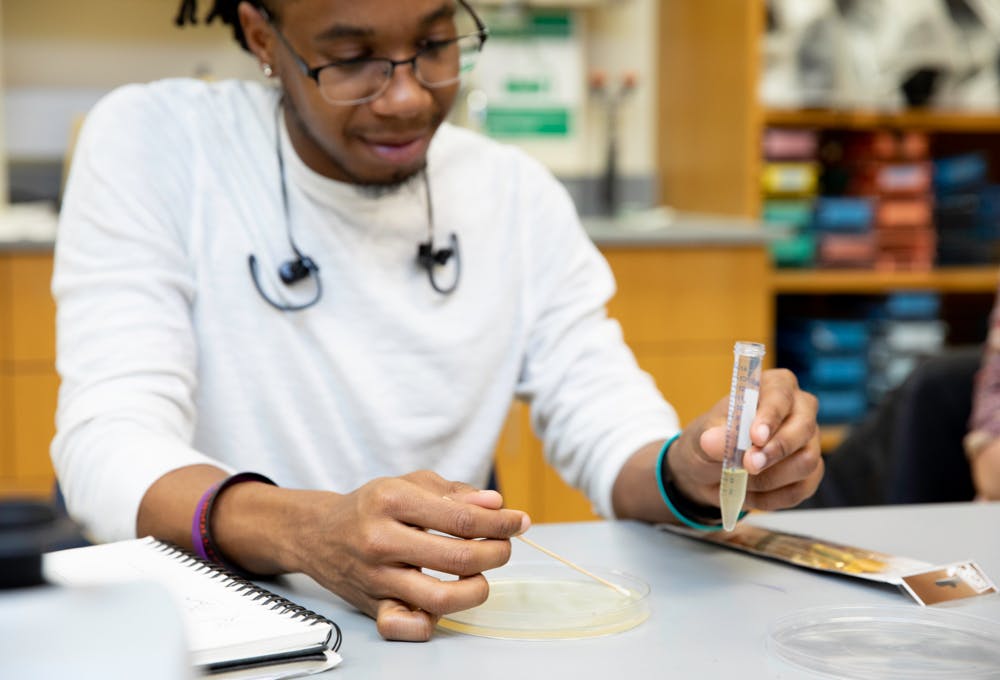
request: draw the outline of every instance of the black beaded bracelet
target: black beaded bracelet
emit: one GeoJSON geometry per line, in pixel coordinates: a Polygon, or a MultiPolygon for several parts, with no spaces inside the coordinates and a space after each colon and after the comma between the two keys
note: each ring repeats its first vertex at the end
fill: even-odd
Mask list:
{"type": "MultiPolygon", "coordinates": [[[[677,487],[667,463],[667,453],[670,447],[680,437],[679,433],[664,443],[659,455],[655,472],[661,496],[673,515],[682,523],[692,528],[703,531],[717,531],[723,528],[721,522],[722,518],[720,509],[715,507],[696,503],[682,493],[677,487]]],[[[747,513],[743,512],[740,516],[741,519],[747,513]]]]}

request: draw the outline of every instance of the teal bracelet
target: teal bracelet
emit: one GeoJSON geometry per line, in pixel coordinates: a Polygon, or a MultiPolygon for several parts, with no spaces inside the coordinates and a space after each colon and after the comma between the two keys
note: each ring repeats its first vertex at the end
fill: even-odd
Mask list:
{"type": "MultiPolygon", "coordinates": [[[[685,525],[696,530],[709,532],[718,531],[724,527],[720,524],[710,525],[697,522],[686,516],[678,510],[668,494],[663,478],[663,466],[668,450],[681,434],[677,433],[666,441],[659,452],[655,469],[655,474],[660,494],[665,503],[675,518],[685,525]]],[[[739,519],[745,517],[747,511],[741,511],[739,519]]]]}

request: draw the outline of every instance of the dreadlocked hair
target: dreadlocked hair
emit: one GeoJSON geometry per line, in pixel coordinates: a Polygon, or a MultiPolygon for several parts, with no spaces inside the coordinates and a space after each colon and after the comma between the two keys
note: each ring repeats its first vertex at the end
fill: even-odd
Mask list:
{"type": "MultiPolygon", "coordinates": [[[[212,7],[205,19],[205,23],[211,23],[217,18],[223,23],[232,28],[234,38],[244,50],[248,50],[246,39],[239,21],[237,8],[241,1],[246,1],[258,8],[263,8],[262,0],[214,0],[212,7]]],[[[198,23],[197,12],[197,0],[181,0],[179,10],[175,20],[176,25],[182,27],[188,24],[194,25],[198,23]]]]}

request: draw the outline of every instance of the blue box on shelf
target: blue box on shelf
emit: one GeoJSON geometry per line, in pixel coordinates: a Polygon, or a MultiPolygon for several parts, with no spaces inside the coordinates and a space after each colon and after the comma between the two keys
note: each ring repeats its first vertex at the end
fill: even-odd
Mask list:
{"type": "Polygon", "coordinates": [[[814,220],[813,224],[815,229],[819,231],[852,232],[865,232],[872,228],[874,217],[874,207],[872,199],[855,197],[823,197],[816,200],[814,220]]]}
{"type": "Polygon", "coordinates": [[[863,354],[851,355],[830,355],[818,354],[803,364],[799,377],[818,388],[858,386],[866,382],[868,374],[868,365],[867,356],[863,354]]]}
{"type": "Polygon", "coordinates": [[[817,318],[792,320],[782,324],[778,336],[778,343],[781,348],[792,353],[811,355],[816,352],[862,352],[867,348],[870,335],[869,323],[864,320],[850,320],[817,318]]]}
{"type": "Polygon", "coordinates": [[[950,157],[936,159],[933,164],[934,168],[934,186],[936,191],[940,193],[948,193],[983,185],[987,182],[988,172],[988,162],[984,154],[980,152],[973,152],[950,157]]]}
{"type": "Polygon", "coordinates": [[[897,291],[886,296],[884,310],[886,317],[894,319],[936,319],[939,315],[941,303],[940,294],[934,291],[897,291]]]}
{"type": "Polygon", "coordinates": [[[842,389],[819,388],[807,389],[818,398],[818,408],[817,419],[820,424],[843,424],[857,422],[865,416],[868,408],[867,392],[864,386],[852,388],[842,389]]]}

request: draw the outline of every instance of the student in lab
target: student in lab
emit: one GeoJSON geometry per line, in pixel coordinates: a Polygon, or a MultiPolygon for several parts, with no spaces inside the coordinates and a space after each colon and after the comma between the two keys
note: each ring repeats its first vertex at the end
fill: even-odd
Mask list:
{"type": "MultiPolygon", "coordinates": [[[[304,572],[375,619],[385,639],[427,640],[439,616],[483,602],[489,590],[482,572],[507,562],[511,537],[527,529],[530,519],[482,487],[490,475],[493,448],[513,396],[529,401],[548,459],[608,517],[679,522],[659,490],[687,522],[716,524],[726,399],[681,430],[676,414],[637,365],[604,307],[615,289],[609,268],[585,235],[568,195],[546,170],[523,153],[443,122],[488,33],[464,0],[260,0],[216,3],[212,13],[227,23],[273,84],[174,80],[121,88],[94,107],[79,140],[61,216],[53,288],[58,305],[58,366],[62,379],[53,457],[70,511],[101,541],[151,533],[252,573],[304,572]],[[420,568],[455,574],[460,579],[437,580],[420,568]]],[[[746,464],[751,475],[746,507],[771,510],[793,506],[813,493],[822,475],[814,401],[786,370],[765,371],[746,464]]],[[[192,18],[195,2],[187,0],[181,17],[192,18]]]]}

